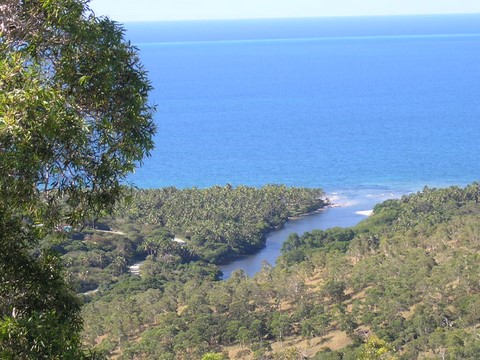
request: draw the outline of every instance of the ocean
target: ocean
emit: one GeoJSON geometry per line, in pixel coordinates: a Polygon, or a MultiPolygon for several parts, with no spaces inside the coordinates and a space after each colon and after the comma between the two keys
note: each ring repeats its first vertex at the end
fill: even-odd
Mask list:
{"type": "Polygon", "coordinates": [[[128,181],[142,188],[173,186],[181,188],[231,184],[257,186],[269,183],[278,183],[294,186],[321,187],[330,193],[363,192],[365,196],[376,194],[403,194],[429,186],[463,185],[480,179],[480,15],[425,16],[295,19],[138,23],[126,23],[127,35],[137,47],[155,90],[151,93],[151,101],[159,107],[154,119],[158,125],[155,151],[128,181]]]}

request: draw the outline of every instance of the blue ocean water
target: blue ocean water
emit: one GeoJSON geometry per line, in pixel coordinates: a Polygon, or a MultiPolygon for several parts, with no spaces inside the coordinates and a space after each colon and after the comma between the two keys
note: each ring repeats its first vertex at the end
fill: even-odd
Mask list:
{"type": "Polygon", "coordinates": [[[480,179],[480,125],[480,15],[302,19],[145,23],[127,23],[128,35],[137,46],[153,85],[152,100],[159,107],[155,117],[158,127],[155,151],[130,179],[138,187],[205,187],[225,183],[258,186],[269,183],[281,183],[294,186],[322,187],[330,192],[357,190],[365,193],[406,192],[425,186],[463,185],[480,179]]]}

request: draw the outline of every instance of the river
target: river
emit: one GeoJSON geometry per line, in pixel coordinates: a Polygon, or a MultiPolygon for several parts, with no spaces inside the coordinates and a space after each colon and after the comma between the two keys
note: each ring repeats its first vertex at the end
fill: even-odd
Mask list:
{"type": "Polygon", "coordinates": [[[381,188],[374,188],[330,193],[328,196],[335,205],[324,209],[317,213],[290,220],[280,229],[272,231],[267,235],[266,242],[266,246],[255,254],[241,257],[229,263],[219,266],[223,274],[223,279],[229,278],[232,272],[238,269],[243,269],[247,275],[252,276],[260,270],[264,261],[274,266],[277,259],[280,255],[280,250],[283,243],[288,237],[292,233],[302,234],[315,229],[326,229],[334,227],[349,227],[355,225],[362,220],[366,218],[368,211],[373,209],[374,205],[387,199],[400,197],[405,191],[399,192],[381,188]]]}

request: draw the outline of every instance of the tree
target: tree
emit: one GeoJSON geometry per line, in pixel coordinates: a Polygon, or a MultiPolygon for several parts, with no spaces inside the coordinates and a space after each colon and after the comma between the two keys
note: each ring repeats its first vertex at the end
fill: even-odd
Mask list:
{"type": "Polygon", "coordinates": [[[224,360],[227,358],[221,353],[207,353],[203,355],[201,359],[204,360],[224,360]]]}
{"type": "Polygon", "coordinates": [[[271,332],[278,340],[283,341],[285,337],[289,335],[292,326],[290,317],[286,314],[275,312],[272,317],[272,320],[270,324],[270,328],[271,332]]]}
{"type": "Polygon", "coordinates": [[[109,19],[95,17],[84,0],[3,0],[0,8],[0,182],[0,357],[30,359],[82,358],[78,336],[81,326],[78,302],[63,279],[61,267],[55,254],[49,251],[35,251],[38,240],[49,234],[61,237],[64,226],[80,227],[88,220],[110,211],[122,194],[122,181],[152,149],[155,129],[152,119],[153,108],[148,104],[149,82],[136,54],[136,49],[124,41],[122,27],[109,19]]]}
{"type": "Polygon", "coordinates": [[[365,360],[386,359],[395,359],[392,355],[393,350],[390,344],[374,335],[372,335],[364,345],[360,349],[358,357],[359,360],[365,360]]]}

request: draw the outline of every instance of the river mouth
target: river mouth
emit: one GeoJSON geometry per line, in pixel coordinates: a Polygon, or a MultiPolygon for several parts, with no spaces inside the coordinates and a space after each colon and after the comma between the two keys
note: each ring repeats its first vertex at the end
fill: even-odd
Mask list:
{"type": "Polygon", "coordinates": [[[228,279],[235,270],[242,269],[248,276],[252,276],[260,271],[265,262],[271,265],[275,265],[277,258],[282,254],[280,250],[284,241],[293,233],[302,234],[317,229],[326,229],[336,227],[349,227],[355,225],[371,214],[375,205],[389,199],[398,198],[412,191],[403,189],[401,190],[393,190],[386,187],[374,187],[370,188],[364,188],[332,191],[327,193],[327,197],[332,201],[332,205],[315,213],[289,220],[281,229],[274,230],[267,235],[265,247],[254,254],[240,257],[228,263],[219,266],[223,274],[222,279],[228,279]]]}

